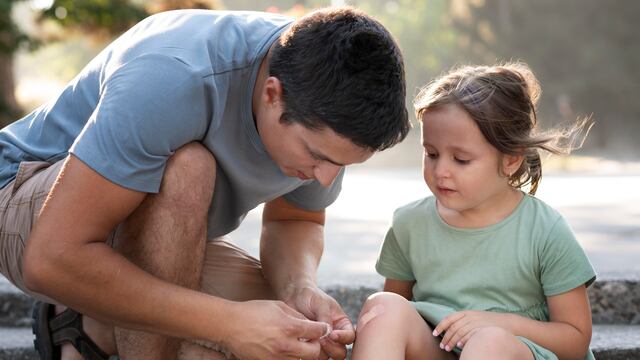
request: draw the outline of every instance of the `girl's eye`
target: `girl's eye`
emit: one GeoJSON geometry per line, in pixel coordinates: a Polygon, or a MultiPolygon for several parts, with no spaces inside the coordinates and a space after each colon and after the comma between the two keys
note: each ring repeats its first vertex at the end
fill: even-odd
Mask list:
{"type": "Polygon", "coordinates": [[[429,158],[433,159],[437,157],[437,154],[433,153],[430,153],[425,151],[425,155],[429,158]]]}
{"type": "Polygon", "coordinates": [[[466,160],[458,158],[454,158],[456,162],[462,165],[466,165],[470,163],[470,160],[466,160]]]}

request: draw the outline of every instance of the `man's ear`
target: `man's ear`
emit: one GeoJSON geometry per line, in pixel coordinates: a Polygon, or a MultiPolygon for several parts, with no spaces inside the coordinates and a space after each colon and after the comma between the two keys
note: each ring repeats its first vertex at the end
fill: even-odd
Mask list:
{"type": "Polygon", "coordinates": [[[263,95],[265,103],[268,107],[275,106],[282,106],[282,85],[279,79],[273,76],[269,76],[265,81],[263,95]]]}
{"type": "Polygon", "coordinates": [[[524,159],[524,155],[511,155],[503,154],[501,167],[502,172],[505,176],[509,177],[517,171],[520,167],[524,159]]]}

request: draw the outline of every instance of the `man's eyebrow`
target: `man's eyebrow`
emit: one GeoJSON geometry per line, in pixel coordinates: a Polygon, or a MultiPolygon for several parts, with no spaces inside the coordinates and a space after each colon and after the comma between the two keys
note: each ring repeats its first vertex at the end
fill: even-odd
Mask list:
{"type": "Polygon", "coordinates": [[[313,150],[307,145],[307,149],[312,156],[317,159],[329,162],[337,166],[344,167],[345,165],[331,159],[325,155],[313,150]]]}

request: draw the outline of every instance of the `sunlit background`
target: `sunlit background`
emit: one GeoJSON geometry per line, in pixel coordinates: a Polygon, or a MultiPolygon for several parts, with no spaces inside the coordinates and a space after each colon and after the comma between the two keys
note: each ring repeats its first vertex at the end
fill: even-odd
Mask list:
{"type": "MultiPolygon", "coordinates": [[[[436,76],[456,65],[521,60],[529,64],[541,81],[543,92],[538,114],[544,128],[585,116],[591,116],[596,122],[582,150],[567,158],[550,158],[544,162],[545,173],[538,196],[556,207],[568,218],[600,273],[611,274],[640,271],[640,192],[637,188],[640,180],[640,69],[640,33],[637,21],[640,15],[640,2],[625,0],[600,1],[596,0],[435,0],[265,1],[261,0],[177,1],[28,0],[18,1],[0,0],[0,123],[7,124],[51,98],[96,54],[116,36],[141,19],[155,12],[181,8],[202,8],[280,12],[297,18],[318,7],[346,4],[361,8],[381,21],[397,39],[405,58],[409,94],[407,105],[411,110],[411,101],[418,89],[436,76]]],[[[356,278],[360,281],[376,281],[373,264],[393,208],[429,193],[421,179],[418,131],[414,130],[405,142],[348,172],[342,196],[328,211],[327,248],[319,276],[322,282],[338,282],[356,278]]],[[[244,225],[232,235],[235,241],[257,256],[260,208],[247,217],[244,225]]]]}

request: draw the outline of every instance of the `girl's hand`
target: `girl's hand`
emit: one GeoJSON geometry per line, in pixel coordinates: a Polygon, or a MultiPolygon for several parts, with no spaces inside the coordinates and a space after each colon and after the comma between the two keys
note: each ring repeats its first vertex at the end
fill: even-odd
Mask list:
{"type": "Polygon", "coordinates": [[[456,347],[463,348],[466,343],[480,327],[497,326],[512,332],[508,329],[509,317],[513,316],[509,314],[481,311],[468,310],[454,313],[444,318],[436,327],[433,332],[433,336],[438,336],[443,333],[445,333],[439,346],[446,351],[451,351],[456,347]]]}

